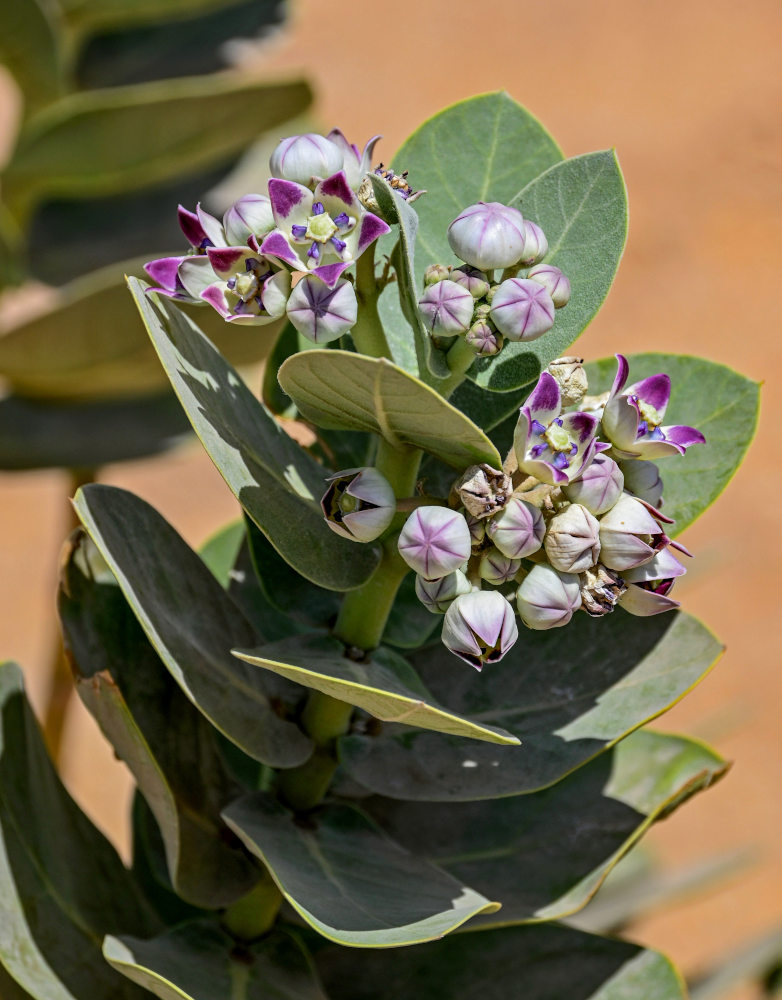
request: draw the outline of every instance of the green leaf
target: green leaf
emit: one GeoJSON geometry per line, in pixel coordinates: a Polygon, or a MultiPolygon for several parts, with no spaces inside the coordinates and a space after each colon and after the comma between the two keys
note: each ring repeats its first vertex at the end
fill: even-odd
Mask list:
{"type": "Polygon", "coordinates": [[[298,767],[311,753],[310,740],[293,724],[279,717],[270,704],[269,697],[293,696],[268,681],[268,677],[237,662],[228,651],[234,646],[257,642],[258,635],[196,554],[151,506],[127,491],[104,485],[90,485],[78,491],[73,505],[118,582],[125,597],[158,654],[183,692],[217,729],[253,758],[275,767],[298,767]]]}
{"type": "Polygon", "coordinates": [[[41,1000],[143,1000],[141,992],[125,982],[104,964],[99,948],[104,933],[155,934],[158,924],[113,848],[76,806],[62,786],[46,754],[37,725],[24,696],[20,669],[8,662],[0,667],[0,963],[22,990],[41,1000]]]}
{"type": "Polygon", "coordinates": [[[309,86],[303,82],[271,84],[225,73],[70,94],[31,117],[3,174],[3,198],[17,220],[27,220],[34,205],[45,198],[115,193],[141,187],[216,163],[248,145],[263,132],[302,112],[312,100],[309,86]]]}
{"type": "Polygon", "coordinates": [[[553,329],[531,343],[507,343],[497,357],[477,360],[467,375],[480,386],[497,391],[515,390],[534,381],[551,360],[562,355],[590,322],[606,297],[615,276],[627,236],[628,213],[625,184],[614,151],[603,151],[576,157],[555,165],[526,187],[514,201],[525,217],[539,224],[547,236],[550,247],[544,261],[558,266],[570,279],[572,292],[568,306],[557,310],[553,329]]]}
{"type": "Polygon", "coordinates": [[[64,637],[79,696],[98,723],[119,758],[126,763],[153,812],[165,843],[169,875],[178,894],[191,904],[206,908],[226,907],[251,890],[260,877],[259,868],[229,844],[219,811],[241,790],[228,776],[217,748],[217,731],[187,700],[155,652],[114,580],[95,579],[89,549],[94,547],[81,530],[72,539],[64,559],[58,604],[64,637]]]}
{"type": "Polygon", "coordinates": [[[327,991],[341,1000],[376,1000],[378,984],[383,984],[383,1000],[407,1000],[426,997],[441,1000],[517,1000],[674,1000],[686,1000],[686,991],[679,975],[665,956],[631,943],[582,933],[555,924],[545,926],[505,928],[458,936],[398,952],[364,950],[356,952],[334,947],[324,948],[316,954],[316,962],[327,991]]]}
{"type": "Polygon", "coordinates": [[[4,64],[14,77],[22,92],[25,114],[29,114],[59,96],[63,88],[62,59],[58,37],[60,30],[56,8],[42,0],[15,0],[0,5],[0,63],[4,64]]]}
{"type": "Polygon", "coordinates": [[[245,538],[245,528],[244,521],[240,518],[230,522],[207,539],[197,553],[224,589],[228,589],[231,577],[231,573],[245,538]]]}
{"type": "Polygon", "coordinates": [[[439,644],[411,656],[411,663],[432,693],[472,720],[504,726],[521,737],[523,746],[498,750],[440,735],[412,732],[400,727],[386,727],[378,737],[351,735],[340,740],[340,758],[348,773],[371,791],[396,798],[442,801],[470,800],[532,792],[556,782],[634,729],[665,711],[700,681],[722,650],[718,642],[698,621],[680,612],[638,619],[619,611],[607,620],[577,615],[566,629],[544,632],[524,631],[515,647],[499,662],[479,676],[462,666],[439,644]]]}
{"type": "Polygon", "coordinates": [[[421,603],[415,591],[415,575],[407,574],[402,581],[387,621],[382,641],[386,644],[405,649],[419,649],[442,623],[440,616],[432,614],[421,603]]]}
{"type": "Polygon", "coordinates": [[[280,383],[305,418],[325,428],[369,431],[379,434],[394,447],[407,445],[425,450],[459,469],[484,461],[497,469],[501,464],[500,457],[486,435],[433,389],[384,358],[373,358],[336,350],[314,350],[292,356],[282,365],[279,372],[280,383]]]}
{"type": "Polygon", "coordinates": [[[514,745],[519,742],[517,738],[503,729],[463,717],[442,706],[429,693],[409,663],[398,654],[382,647],[372,652],[369,662],[358,662],[347,657],[343,645],[335,639],[325,636],[303,636],[293,638],[252,650],[234,650],[234,655],[244,661],[358,707],[383,721],[404,721],[406,725],[497,744],[514,745]]]}
{"type": "MultiPolygon", "coordinates": [[[[416,203],[418,220],[414,271],[411,251],[401,246],[394,260],[401,289],[389,288],[380,299],[380,314],[398,364],[426,379],[426,369],[416,359],[412,332],[420,322],[412,310],[421,293],[423,270],[432,263],[447,263],[455,259],[447,241],[447,228],[463,209],[480,200],[511,202],[528,182],[562,158],[559,148],[540,123],[526,110],[504,93],[489,93],[457,103],[428,120],[408,138],[392,159],[397,172],[408,169],[413,187],[427,191],[416,203]],[[404,313],[400,303],[401,292],[407,305],[404,313]]],[[[413,232],[412,216],[402,210],[402,225],[407,237],[413,232]]],[[[381,252],[392,253],[393,239],[390,235],[381,242],[381,252]]]]}
{"type": "Polygon", "coordinates": [[[346,946],[375,948],[396,947],[439,938],[478,913],[495,910],[494,903],[387,838],[359,809],[345,805],[326,806],[310,816],[308,824],[300,823],[273,800],[261,794],[251,794],[231,804],[223,816],[248,849],[266,864],[279,888],[300,916],[323,936],[346,946]]]}
{"type": "Polygon", "coordinates": [[[141,940],[128,937],[107,937],[103,949],[106,960],[113,968],[163,1000],[273,1000],[326,1000],[307,955],[297,940],[286,931],[277,931],[252,945],[241,947],[214,922],[204,920],[185,924],[151,940],[141,940]]]}
{"type": "Polygon", "coordinates": [[[247,532],[245,536],[230,574],[230,581],[227,589],[230,597],[242,611],[248,620],[267,641],[273,642],[307,630],[300,622],[282,613],[269,599],[260,584],[247,532]]]}
{"type": "Polygon", "coordinates": [[[376,547],[356,544],[335,534],[326,524],[318,502],[324,491],[324,469],[281,429],[264,406],[255,398],[239,376],[192,321],[167,301],[156,301],[144,293],[145,284],[132,279],[128,282],[142,317],[169,378],[195,430],[216,467],[246,511],[286,561],[303,576],[326,589],[349,590],[358,587],[371,576],[380,558],[376,547]]]}
{"type": "Polygon", "coordinates": [[[726,762],[704,745],[684,738],[641,730],[556,784],[533,795],[515,796],[480,802],[441,804],[435,809],[429,804],[374,798],[364,804],[376,821],[397,841],[503,904],[498,914],[480,918],[480,924],[501,925],[562,918],[584,906],[614,866],[654,821],[663,817],[692,794],[706,787],[727,771],[726,762]]]}
{"type": "Polygon", "coordinates": [[[72,28],[78,31],[93,31],[111,26],[118,26],[174,20],[200,13],[229,8],[236,0],[168,0],[162,5],[154,0],[57,0],[72,28]]]}
{"type": "MultiPolygon", "coordinates": [[[[141,261],[135,260],[108,267],[69,284],[53,293],[49,308],[31,319],[0,334],[0,372],[20,395],[72,402],[98,399],[118,403],[117,396],[135,399],[147,393],[161,393],[169,385],[127,289],[124,274],[141,274],[141,261]]],[[[191,307],[190,311],[234,364],[241,365],[263,360],[271,347],[275,327],[260,332],[255,328],[230,326],[210,307],[191,307]]]]}
{"type": "MultiPolygon", "coordinates": [[[[759,384],[723,365],[690,355],[651,354],[629,355],[631,383],[659,372],[669,373],[672,383],[671,399],[665,415],[665,424],[682,424],[694,426],[705,435],[707,444],[692,446],[685,456],[674,456],[658,463],[664,483],[664,512],[676,520],[675,533],[679,533],[692,523],[722,492],[738,468],[755,433],[759,406],[759,384]]],[[[587,366],[591,393],[600,393],[610,388],[616,371],[615,359],[603,359],[587,366]]]]}

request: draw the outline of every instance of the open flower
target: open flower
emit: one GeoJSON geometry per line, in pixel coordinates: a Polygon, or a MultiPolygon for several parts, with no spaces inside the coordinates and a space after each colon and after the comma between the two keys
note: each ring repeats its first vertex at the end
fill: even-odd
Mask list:
{"type": "Polygon", "coordinates": [[[375,145],[383,137],[379,135],[373,136],[365,145],[361,153],[355,144],[349,143],[341,130],[334,128],[327,134],[327,140],[339,149],[342,155],[342,167],[351,188],[357,192],[365,176],[371,170],[371,161],[375,145]]]}
{"type": "Polygon", "coordinates": [[[277,258],[296,270],[313,271],[333,288],[343,271],[379,237],[390,231],[390,227],[382,220],[364,209],[349,185],[344,171],[339,171],[317,184],[313,192],[301,184],[277,178],[270,179],[269,188],[272,210],[277,228],[264,239],[260,247],[261,253],[277,258]]]}
{"type": "Polygon", "coordinates": [[[518,637],[518,631],[513,610],[507,599],[497,591],[475,591],[457,597],[446,611],[442,634],[443,645],[480,672],[485,663],[499,662],[515,643],[518,637]]]}
{"type": "MultiPolygon", "coordinates": [[[[643,565],[623,572],[622,576],[628,590],[619,598],[619,604],[628,612],[637,616],[650,616],[677,608],[680,604],[669,596],[676,578],[686,573],[686,569],[673,554],[669,547],[660,552],[650,561],[643,565]]],[[[686,552],[684,548],[673,542],[671,546],[686,552]]]]}
{"type": "Polygon", "coordinates": [[[552,374],[543,371],[536,386],[521,409],[514,435],[514,448],[519,467],[523,471],[550,485],[564,484],[578,478],[592,460],[598,447],[595,437],[599,421],[595,415],[582,412],[567,413],[560,417],[562,406],[560,389],[552,374]]]}
{"type": "Polygon", "coordinates": [[[624,492],[617,502],[600,520],[600,561],[609,568],[622,573],[649,562],[672,542],[664,531],[664,525],[671,525],[673,521],[644,501],[624,492]]]}
{"type": "Polygon", "coordinates": [[[620,458],[656,459],[675,454],[683,454],[690,445],[706,442],[704,436],[694,428],[682,425],[663,425],[664,416],[670,397],[671,388],[670,377],[663,373],[655,374],[624,389],[629,373],[629,364],[624,356],[616,355],[618,366],[617,373],[602,415],[602,427],[605,435],[612,444],[614,454],[620,458]]]}
{"type": "Polygon", "coordinates": [[[177,300],[200,303],[200,293],[216,279],[206,256],[209,247],[227,247],[229,242],[223,224],[216,218],[201,208],[200,203],[194,213],[178,205],[178,219],[180,227],[191,248],[186,254],[161,258],[146,263],[143,268],[156,284],[150,290],[177,300]],[[188,265],[183,276],[182,267],[187,261],[188,265]]]}
{"type": "Polygon", "coordinates": [[[212,279],[200,292],[200,298],[212,306],[229,322],[251,325],[262,325],[283,317],[291,286],[291,274],[274,260],[246,247],[209,247],[205,258],[192,258],[181,265],[179,273],[184,284],[195,290],[195,281],[207,282],[209,276],[206,265],[212,271],[212,279]]]}

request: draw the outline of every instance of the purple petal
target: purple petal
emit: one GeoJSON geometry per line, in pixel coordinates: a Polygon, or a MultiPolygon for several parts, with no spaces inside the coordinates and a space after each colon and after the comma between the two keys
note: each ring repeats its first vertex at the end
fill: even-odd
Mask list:
{"type": "Polygon", "coordinates": [[[535,387],[526,401],[524,407],[530,415],[531,420],[537,420],[546,426],[559,415],[561,408],[561,395],[559,387],[553,376],[547,372],[543,372],[540,377],[535,387]]]}
{"type": "Polygon", "coordinates": [[[278,178],[272,178],[269,182],[268,189],[273,213],[278,225],[287,220],[296,207],[306,200],[312,197],[309,189],[297,183],[278,178]]]}
{"type": "Polygon", "coordinates": [[[636,395],[641,399],[663,414],[670,398],[671,386],[670,377],[664,373],[659,373],[634,384],[626,390],[628,395],[636,395]]]}
{"type": "Polygon", "coordinates": [[[223,290],[220,286],[215,284],[208,287],[201,294],[201,298],[215,308],[224,318],[228,318],[232,314],[223,290]]]}
{"type": "Polygon", "coordinates": [[[535,477],[541,481],[550,485],[561,485],[566,484],[569,480],[567,473],[558,469],[552,463],[534,459],[528,458],[519,463],[520,469],[526,473],[535,477]]]}
{"type": "Polygon", "coordinates": [[[177,275],[179,266],[185,258],[185,255],[175,257],[166,257],[151,261],[144,265],[144,270],[162,289],[170,293],[176,292],[178,288],[177,275]]]}
{"type": "Polygon", "coordinates": [[[207,255],[211,265],[217,274],[221,277],[226,277],[235,272],[240,261],[249,256],[248,250],[244,248],[229,247],[224,248],[211,247],[207,249],[207,255]]]}
{"type": "Polygon", "coordinates": [[[356,256],[360,255],[364,250],[376,240],[390,231],[390,226],[380,218],[371,213],[367,212],[362,216],[360,225],[357,252],[356,256]]]}
{"type": "Polygon", "coordinates": [[[345,172],[341,170],[320,182],[315,188],[314,197],[316,201],[321,197],[334,198],[343,203],[347,207],[356,210],[357,204],[356,197],[349,185],[345,172]]]}
{"type": "Polygon", "coordinates": [[[196,209],[197,216],[201,226],[210,242],[215,246],[226,246],[226,241],[223,226],[219,220],[201,208],[200,203],[196,209]]]}
{"type": "Polygon", "coordinates": [[[207,236],[196,214],[186,209],[180,204],[178,207],[178,219],[180,227],[185,236],[191,245],[195,248],[200,248],[207,236]]]}
{"type": "Polygon", "coordinates": [[[675,425],[662,428],[667,440],[674,443],[685,449],[694,444],[705,444],[706,440],[703,434],[696,429],[685,425],[675,425]]]}
{"type": "Polygon", "coordinates": [[[315,268],[310,272],[320,278],[330,288],[334,288],[337,282],[345,269],[350,266],[350,262],[338,262],[332,264],[324,265],[315,268]]]}
{"type": "Polygon", "coordinates": [[[622,354],[617,354],[616,357],[618,368],[610,394],[610,398],[612,398],[621,392],[627,380],[629,373],[629,365],[626,358],[622,354]]]}
{"type": "Polygon", "coordinates": [[[570,437],[576,440],[579,445],[583,444],[595,435],[599,420],[593,413],[580,412],[568,413],[563,418],[563,426],[568,432],[570,437]]]}
{"type": "Polygon", "coordinates": [[[277,230],[269,234],[263,241],[260,247],[260,252],[265,255],[274,257],[285,262],[298,269],[302,269],[302,262],[291,247],[284,235],[277,230]]]}

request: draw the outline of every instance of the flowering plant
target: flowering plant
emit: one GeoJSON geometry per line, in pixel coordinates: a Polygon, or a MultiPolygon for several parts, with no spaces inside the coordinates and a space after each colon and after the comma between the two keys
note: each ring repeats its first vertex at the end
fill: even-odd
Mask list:
{"type": "Polygon", "coordinates": [[[565,159],[539,123],[504,94],[457,104],[423,125],[387,166],[371,164],[376,137],[361,152],[338,132],[287,138],[272,157],[270,186],[231,205],[222,221],[200,210],[181,209],[185,253],[148,263],[151,285],[131,279],[131,291],[180,404],[244,512],[197,555],[146,502],[120,489],[90,484],[74,500],[83,527],[70,538],[63,564],[59,611],[79,693],[137,780],[133,870],[127,871],[54,780],[26,716],[15,670],[2,672],[4,762],[16,777],[0,799],[7,923],[0,949],[9,996],[162,998],[470,996],[490,977],[497,996],[566,997],[576,982],[584,997],[684,997],[681,980],[664,957],[630,944],[573,930],[560,921],[585,905],[647,827],[726,772],[726,763],[703,743],[642,728],[696,685],[720,653],[719,643],[669,595],[690,554],[675,536],[711,503],[737,468],[755,427],[756,386],[723,367],[691,357],[642,355],[586,364],[566,351],[596,313],[614,278],[626,235],[626,190],[612,151],[565,159]],[[182,299],[258,332],[279,316],[289,321],[272,350],[259,400],[178,304],[182,299]],[[38,807],[62,819],[26,835],[17,786],[23,784],[38,807]],[[306,449],[285,434],[275,416],[294,415],[311,428],[306,449]],[[71,873],[99,864],[97,885],[74,884],[71,873]],[[64,840],[69,865],[51,860],[54,836],[64,840]]]}

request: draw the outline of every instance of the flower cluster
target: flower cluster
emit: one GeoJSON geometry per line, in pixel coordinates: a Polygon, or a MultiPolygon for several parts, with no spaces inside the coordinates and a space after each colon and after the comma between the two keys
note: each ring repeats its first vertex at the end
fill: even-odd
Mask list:
{"type": "Polygon", "coordinates": [[[675,553],[690,553],[667,535],[673,521],[662,513],[662,480],[650,458],[683,453],[687,447],[705,440],[694,428],[662,425],[671,390],[669,377],[661,373],[626,387],[628,368],[625,358],[617,355],[618,371],[612,390],[601,397],[583,399],[587,381],[577,358],[559,359],[544,373],[520,410],[512,448],[502,470],[473,465],[455,482],[448,505],[422,505],[413,511],[399,535],[399,553],[417,575],[416,592],[428,610],[445,615],[441,639],[450,650],[477,669],[502,658],[519,637],[514,608],[525,627],[538,630],[565,626],[579,609],[596,618],[614,610],[617,603],[633,615],[653,615],[679,606],[670,596],[674,581],[686,571],[675,553]],[[583,410],[565,410],[573,405],[583,405],[583,410]]]}
{"type": "Polygon", "coordinates": [[[379,136],[373,137],[361,152],[336,129],[326,136],[311,134],[289,137],[280,143],[271,156],[268,194],[247,194],[230,206],[221,221],[198,206],[195,212],[179,207],[179,224],[190,246],[185,254],[153,260],[144,267],[156,285],[151,290],[181,301],[213,306],[227,322],[260,325],[270,323],[286,315],[299,332],[318,344],[335,340],[356,325],[357,301],[352,282],[342,274],[381,236],[390,230],[386,222],[366,208],[357,194],[370,170],[370,157],[379,136]]]}
{"type": "Polygon", "coordinates": [[[570,282],[558,267],[543,262],[548,250],[548,241],[539,225],[523,218],[518,209],[493,202],[480,202],[465,209],[449,226],[448,239],[452,250],[463,263],[456,267],[437,264],[428,267],[424,276],[426,288],[419,302],[419,311],[424,323],[437,342],[461,335],[478,356],[485,357],[498,354],[505,341],[533,341],[553,327],[556,309],[566,305],[570,297],[570,282]],[[495,269],[502,269],[502,280],[494,282],[495,269]]]}

